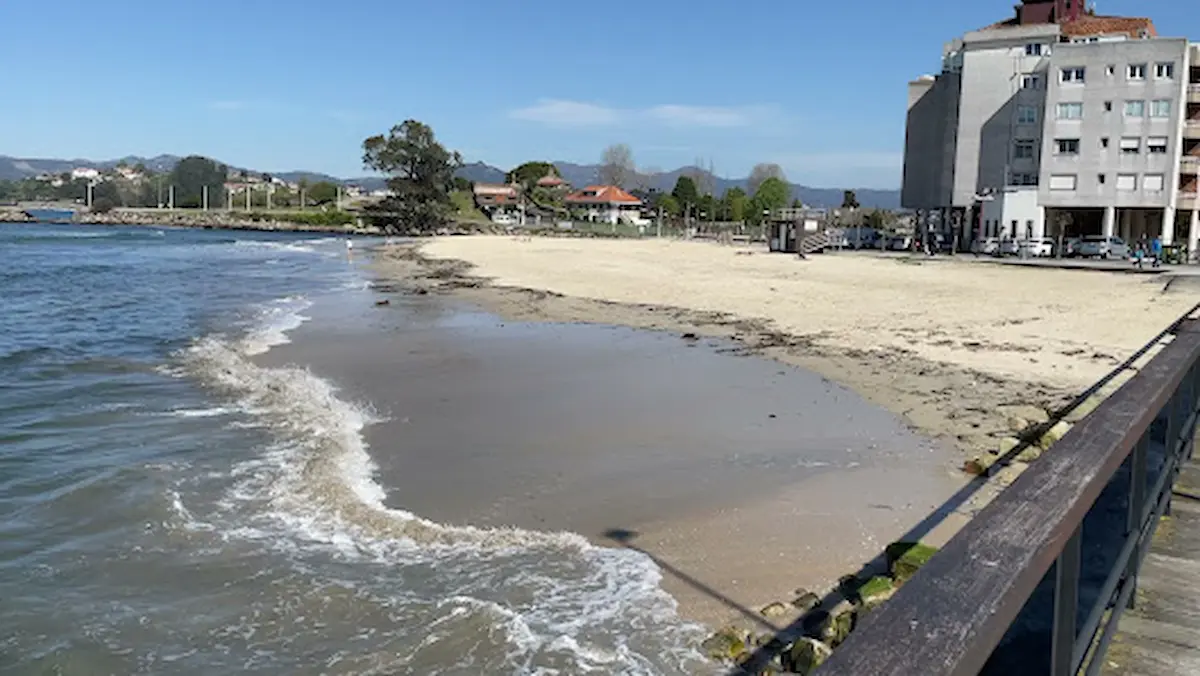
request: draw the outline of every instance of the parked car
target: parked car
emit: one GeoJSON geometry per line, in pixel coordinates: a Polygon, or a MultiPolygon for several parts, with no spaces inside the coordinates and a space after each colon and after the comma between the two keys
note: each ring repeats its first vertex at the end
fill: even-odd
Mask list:
{"type": "Polygon", "coordinates": [[[518,219],[513,215],[503,212],[499,212],[491,215],[491,220],[494,224],[501,225],[515,225],[518,223],[518,219]]]}
{"type": "Polygon", "coordinates": [[[1022,255],[1029,257],[1053,257],[1055,250],[1055,241],[1051,238],[1034,238],[1020,241],[1019,248],[1022,255]]]}
{"type": "Polygon", "coordinates": [[[1078,256],[1078,248],[1082,240],[1078,237],[1072,237],[1063,241],[1063,256],[1065,257],[1072,258],[1078,256]]]}
{"type": "Polygon", "coordinates": [[[1082,239],[1077,248],[1077,255],[1084,257],[1097,257],[1105,259],[1113,258],[1126,259],[1130,257],[1130,248],[1121,238],[1117,237],[1089,236],[1082,239]]]}
{"type": "Polygon", "coordinates": [[[1015,256],[1020,254],[1020,240],[1005,238],[1000,241],[998,251],[1000,256],[1015,256]]]}
{"type": "Polygon", "coordinates": [[[972,242],[971,248],[971,252],[980,255],[998,255],[1000,250],[1000,239],[993,237],[989,237],[981,239],[977,239],[972,242]]]}

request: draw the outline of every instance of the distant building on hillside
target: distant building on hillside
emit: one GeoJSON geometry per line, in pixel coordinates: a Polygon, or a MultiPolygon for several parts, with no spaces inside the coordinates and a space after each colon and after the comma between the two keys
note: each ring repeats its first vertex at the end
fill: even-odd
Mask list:
{"type": "Polygon", "coordinates": [[[515,207],[519,200],[519,191],[515,185],[501,184],[475,183],[473,189],[473,194],[476,205],[481,209],[488,210],[498,208],[515,207]]]}
{"type": "Polygon", "coordinates": [[[629,219],[639,219],[643,202],[631,194],[616,186],[593,185],[568,195],[563,199],[569,209],[583,211],[588,221],[615,224],[624,218],[629,219]]]}

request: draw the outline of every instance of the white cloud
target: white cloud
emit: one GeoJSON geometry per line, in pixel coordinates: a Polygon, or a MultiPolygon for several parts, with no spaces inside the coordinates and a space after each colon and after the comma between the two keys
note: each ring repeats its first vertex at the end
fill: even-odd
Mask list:
{"type": "Polygon", "coordinates": [[[610,126],[622,123],[646,122],[675,127],[696,128],[731,128],[748,126],[768,116],[772,109],[768,107],[739,107],[697,106],[677,104],[661,104],[642,109],[622,109],[589,102],[558,99],[541,99],[535,105],[510,111],[509,116],[514,119],[564,127],[610,126]]]}
{"type": "Polygon", "coordinates": [[[541,99],[535,105],[511,111],[509,116],[515,119],[541,123],[554,126],[576,127],[587,126],[607,126],[619,122],[623,116],[622,111],[601,105],[592,103],[555,99],[541,99]]]}
{"type": "Polygon", "coordinates": [[[670,126],[689,127],[717,127],[726,128],[748,126],[765,112],[763,109],[747,107],[718,107],[671,104],[662,104],[650,108],[644,112],[650,118],[670,126]]]}

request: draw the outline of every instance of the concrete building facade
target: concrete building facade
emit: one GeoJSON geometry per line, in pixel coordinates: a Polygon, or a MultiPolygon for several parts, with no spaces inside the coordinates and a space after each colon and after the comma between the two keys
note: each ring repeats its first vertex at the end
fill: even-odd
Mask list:
{"type": "Polygon", "coordinates": [[[962,251],[980,237],[1027,238],[1111,234],[1131,240],[1160,235],[1164,243],[1183,242],[1194,252],[1200,235],[1197,195],[1200,173],[1200,47],[1180,38],[1160,38],[1150,19],[1096,16],[1076,0],[1024,0],[1013,18],[967,34],[945,46],[941,74],[919,78],[909,84],[902,205],[918,211],[920,220],[951,224],[962,251]]]}

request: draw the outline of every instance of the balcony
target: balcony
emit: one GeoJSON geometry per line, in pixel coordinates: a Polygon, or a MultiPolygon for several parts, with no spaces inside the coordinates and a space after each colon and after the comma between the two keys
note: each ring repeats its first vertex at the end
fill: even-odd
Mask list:
{"type": "Polygon", "coordinates": [[[1190,175],[1195,175],[1200,173],[1200,156],[1188,155],[1184,155],[1181,159],[1180,172],[1181,174],[1190,175]]]}
{"type": "Polygon", "coordinates": [[[1187,210],[1191,210],[1200,208],[1200,201],[1195,186],[1191,188],[1181,188],[1177,200],[1177,208],[1187,210]]]}
{"type": "Polygon", "coordinates": [[[1184,123],[1184,138],[1189,139],[1200,139],[1200,119],[1187,119],[1184,123]]]}
{"type": "Polygon", "coordinates": [[[1200,104],[1200,83],[1188,84],[1186,99],[1187,103],[1194,104],[1200,104]]]}

